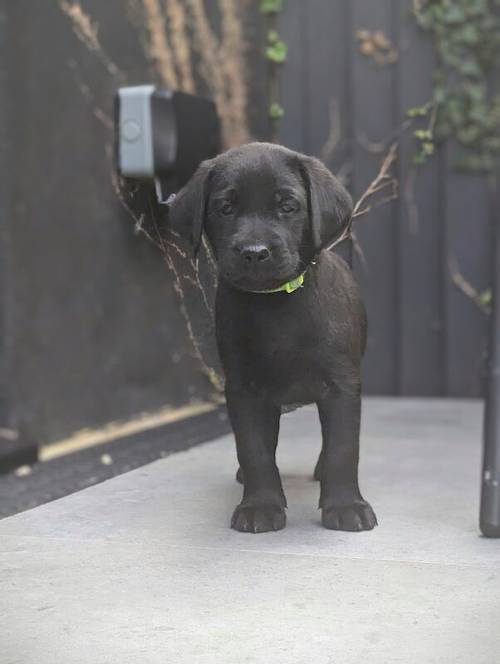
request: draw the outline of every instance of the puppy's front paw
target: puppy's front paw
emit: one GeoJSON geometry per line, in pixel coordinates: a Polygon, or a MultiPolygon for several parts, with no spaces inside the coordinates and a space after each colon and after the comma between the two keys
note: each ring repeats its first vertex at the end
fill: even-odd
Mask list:
{"type": "Polygon", "coordinates": [[[372,508],[369,503],[363,500],[358,500],[349,505],[329,506],[322,507],[322,523],[324,527],[335,530],[354,531],[354,532],[373,529],[377,524],[377,518],[372,508]]]}
{"type": "Polygon", "coordinates": [[[241,532],[260,533],[270,531],[276,531],[284,528],[286,524],[286,515],[283,508],[275,505],[247,506],[240,504],[234,511],[231,522],[231,528],[241,532]]]}

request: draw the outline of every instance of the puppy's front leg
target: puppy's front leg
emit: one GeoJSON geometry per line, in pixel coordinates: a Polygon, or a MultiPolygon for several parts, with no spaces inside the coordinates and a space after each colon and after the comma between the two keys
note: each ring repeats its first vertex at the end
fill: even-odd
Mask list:
{"type": "Polygon", "coordinates": [[[231,527],[239,531],[256,533],[282,529],[286,522],[285,510],[286,502],[275,460],[275,452],[279,428],[280,409],[251,393],[226,387],[226,397],[228,410],[236,441],[238,459],[242,473],[244,488],[242,500],[233,513],[231,527]]]}
{"type": "Polygon", "coordinates": [[[352,531],[371,530],[378,522],[370,505],[363,499],[358,486],[359,435],[360,427],[361,401],[358,389],[349,386],[341,389],[336,388],[324,399],[318,403],[323,439],[320,476],[321,486],[320,506],[322,510],[322,522],[325,527],[330,529],[352,531]]]}

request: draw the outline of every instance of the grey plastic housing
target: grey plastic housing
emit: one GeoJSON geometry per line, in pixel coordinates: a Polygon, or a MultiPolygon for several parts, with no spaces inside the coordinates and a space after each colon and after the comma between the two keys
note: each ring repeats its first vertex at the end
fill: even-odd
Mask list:
{"type": "Polygon", "coordinates": [[[118,89],[118,170],[123,176],[131,178],[151,178],[168,173],[174,166],[176,158],[176,136],[175,117],[172,105],[172,93],[167,90],[158,90],[152,85],[143,85],[118,89]],[[161,150],[154,149],[161,141],[161,150]]]}
{"type": "Polygon", "coordinates": [[[212,101],[198,96],[148,85],[119,88],[115,100],[115,152],[117,169],[121,176],[133,180],[154,180],[157,198],[160,203],[165,202],[170,194],[178,191],[191,177],[201,161],[214,157],[220,150],[220,125],[216,107],[212,101]]]}

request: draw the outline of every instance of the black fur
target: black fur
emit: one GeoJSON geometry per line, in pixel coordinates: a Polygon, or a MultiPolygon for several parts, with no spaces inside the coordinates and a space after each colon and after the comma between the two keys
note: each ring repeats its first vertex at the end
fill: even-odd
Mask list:
{"type": "Polygon", "coordinates": [[[227,152],[203,164],[172,204],[169,219],[175,230],[189,237],[196,253],[204,229],[219,265],[219,282],[216,300],[217,343],[226,378],[226,400],[235,436],[240,469],[239,478],[244,484],[243,498],[233,514],[231,527],[244,532],[260,532],[284,528],[286,502],[275,457],[282,406],[316,402],[322,426],[323,448],[314,473],[321,484],[322,523],[328,528],[353,531],[371,529],[377,524],[374,512],[360,494],[357,477],[360,415],[360,366],[366,340],[366,317],[359,290],[348,266],[335,254],[323,249],[340,235],[351,217],[352,201],[345,189],[319,160],[271,144],[253,143],[227,152]],[[253,292],[273,289],[305,272],[304,286],[291,294],[283,292],[267,294],[253,292]]]}

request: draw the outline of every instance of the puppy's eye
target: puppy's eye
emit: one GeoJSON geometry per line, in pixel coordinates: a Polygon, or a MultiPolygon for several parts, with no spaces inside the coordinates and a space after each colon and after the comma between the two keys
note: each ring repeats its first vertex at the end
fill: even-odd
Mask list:
{"type": "Polygon", "coordinates": [[[280,204],[280,211],[286,214],[293,212],[297,209],[297,207],[294,203],[288,202],[284,202],[280,204]]]}
{"type": "Polygon", "coordinates": [[[233,210],[233,206],[230,202],[226,202],[221,206],[220,211],[221,213],[226,216],[232,214],[233,210]]]}

